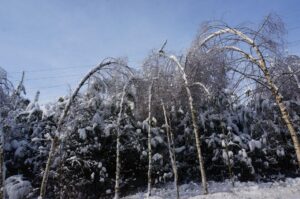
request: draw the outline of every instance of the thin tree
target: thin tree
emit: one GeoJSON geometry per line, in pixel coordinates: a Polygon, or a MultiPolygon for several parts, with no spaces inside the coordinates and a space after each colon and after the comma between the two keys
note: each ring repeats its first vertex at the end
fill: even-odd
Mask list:
{"type": "Polygon", "coordinates": [[[204,194],[208,194],[207,182],[204,164],[201,148],[201,142],[199,134],[199,127],[197,123],[196,111],[194,107],[194,104],[192,95],[187,78],[184,68],[180,63],[176,57],[177,56],[172,55],[168,56],[164,51],[160,50],[159,54],[173,61],[176,65],[181,73],[183,81],[184,81],[184,86],[187,94],[192,121],[193,129],[194,134],[195,138],[197,152],[199,164],[199,168],[201,176],[201,178],[204,194]]]}
{"type": "Polygon", "coordinates": [[[60,144],[60,139],[61,132],[63,125],[65,119],[71,106],[73,103],[81,88],[90,77],[101,70],[105,68],[103,67],[109,66],[114,64],[122,66],[128,68],[128,67],[121,64],[117,61],[108,61],[104,60],[104,61],[94,68],[83,77],[79,84],[70,97],[62,113],[58,122],[57,127],[55,134],[51,140],[51,144],[49,153],[42,181],[40,188],[40,192],[39,199],[43,199],[45,198],[46,190],[49,174],[51,164],[56,150],[60,144]]]}
{"type": "Polygon", "coordinates": [[[163,100],[161,100],[162,107],[164,115],[165,126],[166,132],[167,137],[168,149],[169,154],[172,166],[172,168],[174,176],[174,184],[176,191],[176,198],[178,199],[180,198],[178,182],[178,174],[176,162],[175,148],[174,145],[174,137],[173,132],[172,132],[170,123],[168,122],[168,118],[165,106],[163,100]]]}
{"type": "Polygon", "coordinates": [[[116,168],[115,187],[115,194],[114,199],[119,199],[120,197],[120,172],[121,168],[120,159],[120,135],[121,137],[120,125],[122,118],[124,102],[124,99],[126,95],[127,90],[130,84],[132,79],[130,79],[124,86],[122,92],[122,94],[120,104],[120,109],[118,115],[116,127],[116,164],[116,168]]]}
{"type": "Polygon", "coordinates": [[[147,193],[146,197],[149,198],[151,195],[151,189],[152,181],[151,177],[152,171],[152,153],[151,138],[152,140],[151,131],[151,120],[152,122],[151,116],[152,118],[151,112],[152,94],[153,87],[154,81],[154,79],[152,79],[150,85],[149,84],[148,95],[148,126],[147,130],[148,134],[148,170],[147,174],[148,180],[147,189],[147,193]]]}

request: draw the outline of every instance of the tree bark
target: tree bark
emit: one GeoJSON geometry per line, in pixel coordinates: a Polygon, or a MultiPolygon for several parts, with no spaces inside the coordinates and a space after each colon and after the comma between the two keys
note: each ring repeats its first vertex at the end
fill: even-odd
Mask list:
{"type": "Polygon", "coordinates": [[[147,197],[148,199],[151,195],[151,187],[152,181],[151,177],[152,169],[152,155],[151,136],[151,116],[152,118],[151,111],[152,93],[152,91],[154,80],[152,80],[149,87],[148,104],[148,172],[147,174],[148,178],[148,182],[147,197]]]}
{"type": "Polygon", "coordinates": [[[163,54],[161,54],[175,62],[177,66],[181,72],[188,98],[189,106],[191,114],[193,129],[194,134],[195,138],[197,152],[199,164],[199,168],[201,175],[202,186],[203,188],[204,194],[208,194],[207,181],[206,175],[204,167],[204,163],[201,148],[201,141],[199,135],[199,128],[197,123],[196,112],[195,108],[194,108],[192,95],[190,90],[186,74],[184,70],[184,69],[175,56],[171,55],[172,56],[167,56],[163,54]]]}
{"type": "Polygon", "coordinates": [[[168,148],[170,158],[172,166],[172,168],[174,176],[174,184],[176,191],[176,198],[178,199],[180,198],[178,182],[178,175],[176,163],[176,158],[174,146],[174,142],[173,133],[171,132],[171,128],[169,122],[168,124],[168,119],[164,103],[163,104],[163,100],[160,101],[162,101],[162,105],[164,116],[166,132],[167,136],[168,148]]]}
{"type": "Polygon", "coordinates": [[[128,82],[123,88],[120,104],[120,109],[118,114],[117,125],[116,129],[117,127],[116,149],[116,171],[115,188],[115,194],[114,199],[119,199],[120,197],[120,167],[121,169],[120,160],[120,126],[123,110],[124,99],[126,94],[126,89],[129,84],[129,80],[128,82]]]}
{"type": "Polygon", "coordinates": [[[116,149],[116,173],[115,190],[115,194],[114,199],[119,199],[120,197],[120,131],[118,126],[117,129],[117,138],[116,142],[117,140],[116,149]]]}

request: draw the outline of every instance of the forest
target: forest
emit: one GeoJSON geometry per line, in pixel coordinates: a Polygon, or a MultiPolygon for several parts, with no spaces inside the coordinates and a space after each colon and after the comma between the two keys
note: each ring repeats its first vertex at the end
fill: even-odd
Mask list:
{"type": "Polygon", "coordinates": [[[21,76],[18,85],[13,85],[5,69],[0,67],[0,125],[1,147],[0,155],[1,177],[1,198],[7,199],[51,199],[55,198],[68,199],[122,198],[140,192],[144,193],[144,198],[151,198],[153,189],[162,187],[169,183],[174,187],[174,198],[183,198],[179,186],[194,181],[203,195],[210,195],[211,191],[208,182],[230,182],[231,187],[240,182],[271,182],[300,177],[300,57],[286,52],[286,31],[284,22],[276,14],[270,14],[258,24],[244,24],[234,27],[220,21],[211,21],[203,23],[185,54],[173,54],[172,49],[168,49],[168,41],[162,41],[162,45],[154,47],[141,66],[129,66],[125,58],[106,58],[82,75],[82,79],[74,89],[50,103],[45,104],[39,103],[39,96],[43,94],[43,90],[37,91],[34,100],[26,97],[25,71],[21,76]]]}

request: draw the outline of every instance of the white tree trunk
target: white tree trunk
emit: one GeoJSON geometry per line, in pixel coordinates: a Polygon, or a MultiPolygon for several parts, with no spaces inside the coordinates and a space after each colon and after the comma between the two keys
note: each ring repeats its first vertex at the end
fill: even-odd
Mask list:
{"type": "Polygon", "coordinates": [[[148,103],[148,171],[147,175],[148,177],[148,181],[147,196],[145,197],[149,198],[151,195],[151,187],[152,181],[151,177],[152,171],[152,153],[151,138],[152,140],[151,133],[151,116],[152,118],[151,111],[152,93],[152,91],[154,80],[152,80],[149,86],[148,103]]]}
{"type": "Polygon", "coordinates": [[[174,184],[176,191],[176,198],[178,199],[180,198],[178,182],[178,175],[176,161],[176,156],[174,146],[174,138],[173,133],[172,133],[170,124],[168,123],[168,119],[164,103],[162,100],[162,105],[164,116],[166,132],[167,136],[168,148],[170,158],[172,166],[172,168],[174,176],[174,184]]]}
{"type": "Polygon", "coordinates": [[[120,197],[120,167],[121,169],[120,160],[120,125],[121,119],[122,117],[124,100],[126,93],[127,86],[129,85],[129,81],[123,88],[120,104],[120,109],[118,115],[117,123],[117,127],[116,150],[116,171],[115,188],[115,194],[114,199],[119,199],[120,197]]]}
{"type": "Polygon", "coordinates": [[[196,145],[197,152],[199,164],[199,168],[201,176],[202,185],[204,193],[204,194],[208,194],[207,182],[206,175],[204,167],[204,163],[201,148],[201,141],[199,135],[199,128],[197,122],[196,114],[196,110],[194,108],[192,95],[190,90],[186,74],[183,67],[179,62],[176,57],[172,55],[170,56],[166,56],[163,54],[161,54],[175,62],[177,66],[181,72],[188,98],[189,106],[191,113],[192,122],[196,145]]]}
{"type": "Polygon", "coordinates": [[[120,131],[118,126],[117,129],[117,138],[116,142],[117,140],[116,147],[116,173],[115,190],[115,194],[114,199],[119,199],[120,197],[120,131]]]}

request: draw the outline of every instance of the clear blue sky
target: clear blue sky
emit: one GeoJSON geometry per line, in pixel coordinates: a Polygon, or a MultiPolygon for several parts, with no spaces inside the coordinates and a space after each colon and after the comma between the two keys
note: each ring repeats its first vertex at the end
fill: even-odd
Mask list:
{"type": "MultiPolygon", "coordinates": [[[[81,0],[53,0],[49,1],[35,0],[0,0],[0,66],[7,70],[11,79],[15,83],[20,77],[20,71],[27,70],[25,83],[28,93],[30,100],[38,88],[41,92],[41,102],[48,102],[68,93],[68,84],[73,88],[83,75],[92,67],[108,56],[115,57],[128,57],[130,66],[138,66],[151,50],[160,46],[164,40],[168,39],[168,49],[183,54],[195,36],[201,23],[208,20],[223,20],[231,25],[235,25],[245,22],[259,23],[269,12],[276,12],[283,19],[289,32],[287,36],[288,41],[300,40],[300,1],[296,0],[146,0],[91,0],[87,1],[81,0]]],[[[300,41],[288,47],[290,53],[299,54],[300,41]]]]}

